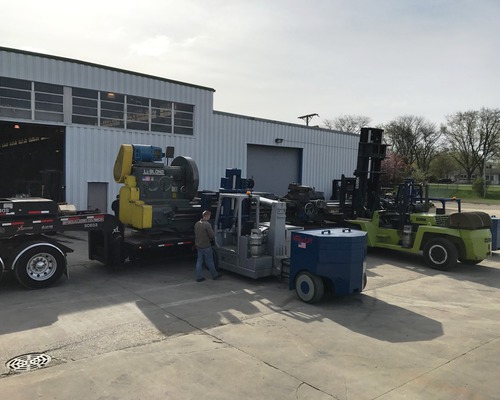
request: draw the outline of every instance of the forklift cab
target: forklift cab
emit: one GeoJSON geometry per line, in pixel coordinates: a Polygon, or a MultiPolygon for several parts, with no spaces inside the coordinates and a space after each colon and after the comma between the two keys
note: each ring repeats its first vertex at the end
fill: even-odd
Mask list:
{"type": "Polygon", "coordinates": [[[217,208],[214,226],[216,244],[215,251],[218,268],[230,271],[255,279],[280,274],[282,259],[289,257],[286,240],[286,203],[264,198],[257,195],[237,193],[220,193],[217,208]],[[271,209],[269,222],[260,222],[261,209],[263,205],[271,209]]]}
{"type": "Polygon", "coordinates": [[[240,238],[250,235],[254,229],[258,229],[259,225],[260,197],[256,196],[251,196],[232,193],[221,193],[219,197],[219,201],[214,225],[216,237],[216,244],[222,248],[240,253],[242,244],[240,238]]]}

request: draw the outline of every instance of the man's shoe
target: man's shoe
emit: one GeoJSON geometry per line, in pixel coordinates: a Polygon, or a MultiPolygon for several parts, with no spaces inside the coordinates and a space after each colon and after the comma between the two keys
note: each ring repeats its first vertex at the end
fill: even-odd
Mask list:
{"type": "Polygon", "coordinates": [[[205,278],[200,278],[195,280],[197,281],[195,282],[201,282],[205,281],[205,278]]]}
{"type": "Polygon", "coordinates": [[[223,274],[219,272],[217,276],[214,278],[212,279],[216,280],[222,277],[223,274]]]}

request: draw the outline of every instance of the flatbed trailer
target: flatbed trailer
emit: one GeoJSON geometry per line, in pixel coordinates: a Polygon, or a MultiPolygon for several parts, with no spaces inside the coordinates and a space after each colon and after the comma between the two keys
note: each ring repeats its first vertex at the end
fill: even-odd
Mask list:
{"type": "Polygon", "coordinates": [[[1,198],[0,203],[0,280],[4,273],[12,272],[23,286],[32,289],[47,287],[58,281],[64,274],[68,275],[67,254],[74,251],[57,239],[57,234],[75,231],[88,232],[88,259],[98,261],[109,267],[116,267],[132,260],[151,257],[160,254],[172,254],[181,251],[190,251],[194,243],[194,233],[157,232],[153,234],[127,229],[114,215],[89,211],[61,211],[55,202],[41,198],[1,198]]]}
{"type": "Polygon", "coordinates": [[[74,251],[62,243],[55,237],[59,233],[74,231],[100,232],[101,242],[101,247],[107,250],[100,252],[108,258],[105,262],[113,262],[111,244],[116,241],[123,231],[121,224],[113,215],[98,212],[84,211],[75,211],[65,212],[61,211],[57,203],[47,199],[39,198],[1,198],[0,203],[0,276],[6,272],[13,272],[20,283],[26,287],[34,289],[48,286],[59,280],[63,274],[67,274],[67,262],[66,255],[74,251]]]}
{"type": "Polygon", "coordinates": [[[120,230],[118,234],[114,234],[110,236],[104,231],[89,231],[89,259],[99,261],[109,267],[118,267],[130,262],[137,260],[162,257],[189,253],[193,251],[194,241],[194,232],[181,233],[173,232],[163,232],[151,234],[138,231],[129,228],[125,228],[120,230]]]}

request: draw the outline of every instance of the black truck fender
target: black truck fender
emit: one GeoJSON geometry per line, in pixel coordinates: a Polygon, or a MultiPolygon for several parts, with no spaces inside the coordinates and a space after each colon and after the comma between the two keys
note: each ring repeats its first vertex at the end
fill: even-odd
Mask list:
{"type": "Polygon", "coordinates": [[[32,236],[24,236],[11,239],[8,244],[4,242],[3,246],[5,250],[5,254],[3,254],[3,259],[0,263],[5,270],[13,270],[18,259],[23,254],[28,250],[36,246],[47,245],[57,250],[62,256],[66,257],[66,254],[71,253],[75,250],[50,237],[43,235],[34,235],[32,236]]]}
{"type": "Polygon", "coordinates": [[[15,274],[18,281],[24,286],[31,289],[36,289],[46,287],[51,285],[59,280],[63,274],[68,275],[67,261],[66,254],[73,251],[66,246],[56,241],[50,240],[36,240],[34,241],[27,241],[15,249],[11,257],[10,268],[15,274]]]}

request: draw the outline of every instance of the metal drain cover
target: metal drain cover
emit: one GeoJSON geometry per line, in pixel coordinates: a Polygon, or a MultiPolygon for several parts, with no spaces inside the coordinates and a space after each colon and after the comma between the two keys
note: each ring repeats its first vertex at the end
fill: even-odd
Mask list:
{"type": "Polygon", "coordinates": [[[52,359],[49,355],[41,353],[32,353],[18,356],[8,361],[6,365],[11,371],[18,372],[25,372],[45,367],[47,365],[51,362],[52,359]]]}

